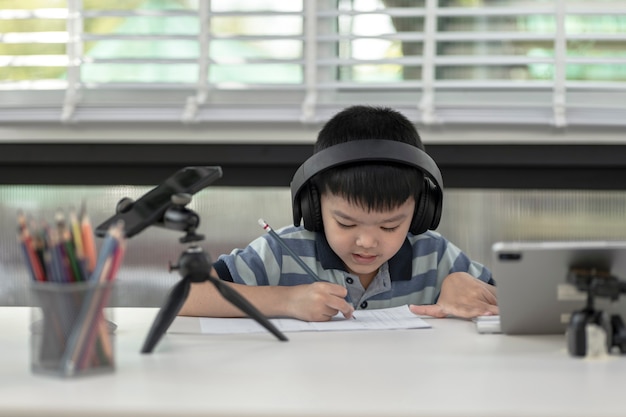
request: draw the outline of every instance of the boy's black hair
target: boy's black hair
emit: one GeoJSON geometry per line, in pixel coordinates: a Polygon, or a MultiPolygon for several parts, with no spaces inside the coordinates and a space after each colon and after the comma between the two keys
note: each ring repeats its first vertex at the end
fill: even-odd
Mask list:
{"type": "MultiPolygon", "coordinates": [[[[415,168],[400,164],[375,162],[369,163],[360,162],[350,165],[345,165],[329,169],[319,174],[312,180],[321,194],[326,192],[340,196],[369,211],[382,211],[396,208],[405,202],[412,195],[417,202],[423,187],[424,179],[423,173],[415,168]]],[[[389,108],[358,105],[347,108],[337,114],[325,124],[319,133],[314,149],[315,153],[337,144],[359,140],[382,139],[406,143],[424,149],[421,139],[414,125],[403,115],[397,111],[389,108]]]]}
{"type": "Polygon", "coordinates": [[[356,105],[345,109],[338,113],[329,120],[319,132],[314,148],[314,153],[334,145],[355,140],[372,139],[386,139],[410,144],[424,150],[421,139],[414,125],[401,113],[391,108],[360,105],[356,105]]]}

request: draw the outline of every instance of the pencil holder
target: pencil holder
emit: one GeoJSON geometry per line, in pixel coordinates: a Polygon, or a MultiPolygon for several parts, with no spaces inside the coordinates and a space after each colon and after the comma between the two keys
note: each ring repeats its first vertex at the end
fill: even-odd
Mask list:
{"type": "Polygon", "coordinates": [[[69,283],[32,282],[30,288],[33,301],[31,312],[30,346],[31,352],[31,370],[35,373],[63,377],[72,377],[81,375],[112,372],[115,368],[114,330],[115,326],[112,321],[112,310],[107,307],[113,286],[112,282],[101,283],[97,282],[69,283]]]}

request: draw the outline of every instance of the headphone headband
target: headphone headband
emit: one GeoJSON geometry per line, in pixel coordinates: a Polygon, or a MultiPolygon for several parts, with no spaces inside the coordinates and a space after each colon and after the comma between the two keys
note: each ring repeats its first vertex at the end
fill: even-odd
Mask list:
{"type": "Polygon", "coordinates": [[[298,200],[298,196],[302,188],[314,175],[333,167],[344,164],[356,162],[394,162],[412,166],[424,172],[443,193],[443,180],[439,169],[434,161],[427,153],[415,146],[406,143],[388,140],[378,140],[360,140],[347,142],[332,146],[314,154],[303,163],[295,173],[291,183],[292,202],[295,204],[298,200]]]}

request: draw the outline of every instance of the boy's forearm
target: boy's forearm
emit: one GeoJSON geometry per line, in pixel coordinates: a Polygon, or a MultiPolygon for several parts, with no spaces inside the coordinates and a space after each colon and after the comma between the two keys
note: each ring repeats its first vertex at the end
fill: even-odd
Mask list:
{"type": "MultiPolygon", "coordinates": [[[[222,297],[213,284],[209,282],[192,284],[189,295],[179,314],[185,316],[226,317],[244,317],[246,315],[228,301],[222,297]]],[[[288,315],[286,308],[287,293],[290,287],[272,286],[250,286],[238,284],[226,283],[231,286],[266,316],[284,316],[288,315]]]]}

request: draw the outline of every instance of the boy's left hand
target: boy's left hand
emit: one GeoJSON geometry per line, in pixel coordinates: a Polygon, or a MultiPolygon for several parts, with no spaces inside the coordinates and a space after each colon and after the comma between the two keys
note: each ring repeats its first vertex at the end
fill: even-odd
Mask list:
{"type": "Polygon", "coordinates": [[[436,304],[430,305],[410,305],[409,308],[414,314],[431,316],[441,318],[449,316],[454,316],[462,318],[471,318],[483,315],[495,315],[499,314],[496,295],[496,287],[486,283],[464,272],[456,272],[447,276],[443,281],[440,295],[436,304]]]}

